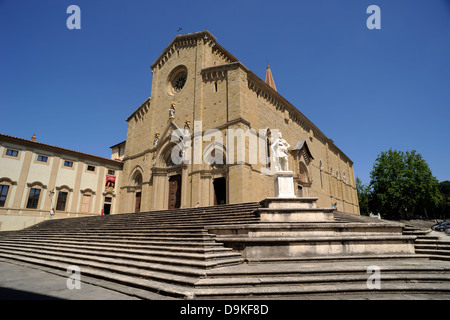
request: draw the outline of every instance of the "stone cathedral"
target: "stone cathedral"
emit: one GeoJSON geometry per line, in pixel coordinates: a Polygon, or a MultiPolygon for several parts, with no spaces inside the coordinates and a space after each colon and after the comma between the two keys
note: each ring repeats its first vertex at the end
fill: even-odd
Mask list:
{"type": "Polygon", "coordinates": [[[127,119],[128,125],[123,164],[117,197],[120,212],[132,212],[260,201],[274,195],[274,179],[270,172],[271,145],[272,136],[279,131],[289,145],[289,170],[294,171],[294,186],[297,197],[318,197],[317,204],[321,207],[337,206],[340,211],[359,214],[359,209],[352,161],[319,129],[294,106],[278,93],[269,66],[266,70],[266,80],[262,80],[219,44],[210,32],[204,31],[175,37],[151,66],[153,76],[150,96],[127,119]]]}

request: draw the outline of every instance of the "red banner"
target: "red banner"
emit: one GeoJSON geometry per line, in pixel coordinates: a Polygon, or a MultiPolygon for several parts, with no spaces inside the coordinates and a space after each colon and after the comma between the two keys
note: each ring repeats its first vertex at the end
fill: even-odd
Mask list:
{"type": "Polygon", "coordinates": [[[115,181],[116,177],[115,176],[111,176],[107,175],[106,178],[105,190],[108,191],[114,191],[115,185],[115,181]]]}

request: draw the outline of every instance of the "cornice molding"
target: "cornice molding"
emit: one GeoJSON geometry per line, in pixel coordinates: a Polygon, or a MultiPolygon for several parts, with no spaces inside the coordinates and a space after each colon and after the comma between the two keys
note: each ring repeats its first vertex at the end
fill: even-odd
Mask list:
{"type": "Polygon", "coordinates": [[[125,120],[128,122],[134,117],[136,121],[138,118],[142,118],[148,111],[150,107],[151,98],[149,97],[125,120]]]}
{"type": "Polygon", "coordinates": [[[61,157],[65,159],[69,159],[72,161],[83,161],[88,160],[106,166],[111,166],[111,168],[117,168],[122,169],[123,165],[121,161],[114,160],[98,156],[77,151],[64,148],[43,143],[29,140],[21,138],[10,136],[0,133],[0,142],[8,142],[6,143],[17,145],[21,147],[21,150],[29,150],[30,152],[39,153],[39,151],[45,151],[51,153],[55,156],[61,157]]]}

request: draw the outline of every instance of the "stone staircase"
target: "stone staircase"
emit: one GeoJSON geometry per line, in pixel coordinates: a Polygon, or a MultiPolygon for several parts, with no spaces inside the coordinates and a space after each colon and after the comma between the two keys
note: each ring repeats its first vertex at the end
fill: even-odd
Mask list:
{"type": "Polygon", "coordinates": [[[331,295],[335,298],[344,298],[348,295],[357,294],[359,298],[373,298],[381,294],[393,293],[402,294],[428,293],[441,294],[448,299],[450,292],[450,265],[444,264],[440,261],[430,261],[424,256],[398,255],[396,256],[357,256],[337,257],[333,259],[295,259],[288,261],[259,264],[247,264],[239,267],[233,266],[208,270],[206,277],[196,282],[196,289],[194,293],[197,299],[227,298],[238,299],[251,297],[256,298],[262,297],[279,298],[293,297],[298,298],[314,298],[314,296],[331,295]],[[380,288],[369,288],[367,284],[372,273],[367,271],[374,266],[380,269],[380,288]]]}
{"type": "Polygon", "coordinates": [[[199,277],[204,276],[206,269],[242,263],[243,259],[240,253],[232,250],[215,241],[215,236],[204,230],[207,225],[251,223],[259,219],[251,213],[260,205],[256,203],[243,204],[199,208],[156,211],[144,213],[49,220],[24,230],[0,233],[0,257],[66,270],[69,265],[77,265],[83,270],[83,274],[129,284],[139,287],[141,281],[148,289],[176,296],[183,296],[186,290],[185,286],[192,286],[199,277]]]}
{"type": "MultiPolygon", "coordinates": [[[[248,258],[235,244],[255,235],[263,240],[275,230],[279,234],[287,231],[288,238],[305,239],[314,235],[319,242],[340,241],[362,241],[366,247],[367,239],[389,242],[401,238],[398,225],[389,225],[387,229],[385,222],[374,223],[368,218],[336,212],[333,221],[320,223],[262,223],[258,214],[261,203],[241,204],[101,216],[50,220],[20,231],[0,232],[0,258],[18,261],[64,271],[72,264],[80,267],[82,276],[103,280],[116,290],[118,285],[135,290],[133,294],[145,298],[145,292],[151,291],[170,297],[203,299],[216,298],[280,297],[291,296],[306,297],[312,295],[334,294],[339,296],[354,293],[376,294],[382,292],[397,292],[450,294],[449,264],[445,261],[430,260],[428,254],[360,254],[318,255],[310,254],[288,257],[275,254],[263,257],[248,258]],[[379,266],[382,276],[381,289],[369,291],[367,285],[367,268],[372,265],[379,266]]],[[[308,242],[308,246],[315,246],[314,242],[308,242]]],[[[413,235],[403,235],[409,240],[413,235]]]]}
{"type": "Polygon", "coordinates": [[[431,259],[435,259],[439,260],[450,261],[450,236],[447,241],[445,238],[439,237],[433,234],[432,230],[427,228],[421,228],[414,226],[409,225],[405,225],[404,229],[403,234],[408,235],[415,235],[416,239],[414,243],[415,249],[416,254],[424,254],[428,255],[431,259]]]}

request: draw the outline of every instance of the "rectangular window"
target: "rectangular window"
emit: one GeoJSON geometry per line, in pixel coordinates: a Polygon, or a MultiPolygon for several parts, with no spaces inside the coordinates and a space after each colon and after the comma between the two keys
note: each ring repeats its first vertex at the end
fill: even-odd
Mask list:
{"type": "Polygon", "coordinates": [[[58,195],[57,203],[56,208],[57,211],[65,211],[67,198],[68,193],[60,191],[58,195]]]}
{"type": "Polygon", "coordinates": [[[11,156],[16,157],[18,156],[18,151],[16,150],[11,149],[7,149],[6,154],[7,156],[11,156]]]}
{"type": "Polygon", "coordinates": [[[37,209],[41,189],[40,191],[40,189],[32,188],[31,187],[27,204],[27,208],[36,209],[37,209]]]}
{"type": "Polygon", "coordinates": [[[47,156],[39,155],[38,154],[37,161],[43,162],[47,162],[48,161],[48,157],[47,156]]]}
{"type": "Polygon", "coordinates": [[[83,195],[82,203],[81,212],[90,212],[90,209],[91,195],[83,195]]]}
{"type": "Polygon", "coordinates": [[[95,172],[95,166],[89,165],[88,164],[87,169],[88,171],[95,172]]]}
{"type": "Polygon", "coordinates": [[[108,173],[108,175],[115,175],[115,170],[110,170],[109,168],[108,173]]]}
{"type": "Polygon", "coordinates": [[[71,167],[69,168],[73,167],[73,162],[71,161],[64,161],[64,166],[67,167],[71,167]]]}
{"type": "Polygon", "coordinates": [[[105,197],[105,201],[104,199],[105,203],[111,203],[112,202],[112,198],[110,197],[105,197]]]}
{"type": "Polygon", "coordinates": [[[0,185],[0,207],[4,207],[5,206],[7,194],[8,194],[9,186],[5,185],[0,185]]]}

